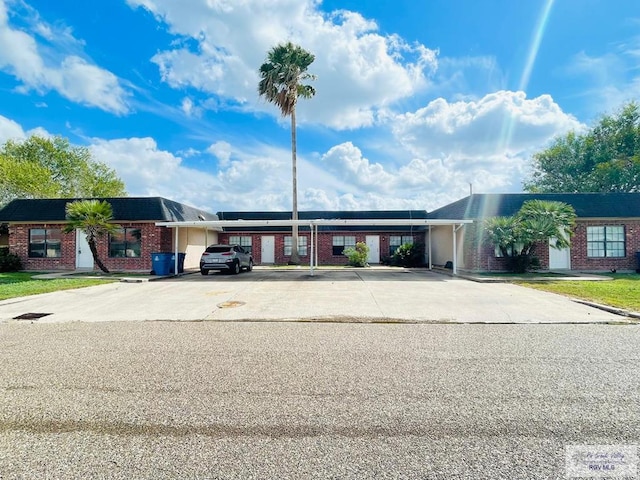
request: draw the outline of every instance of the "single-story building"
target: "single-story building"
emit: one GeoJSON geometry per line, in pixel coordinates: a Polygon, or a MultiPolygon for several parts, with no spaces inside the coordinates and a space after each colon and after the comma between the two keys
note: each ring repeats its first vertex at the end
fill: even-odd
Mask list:
{"type": "MultiPolygon", "coordinates": [[[[313,265],[345,265],[349,259],[341,253],[348,247],[362,241],[370,247],[369,264],[383,263],[402,243],[425,243],[425,265],[453,265],[454,274],[459,269],[470,271],[500,271],[506,269],[506,262],[497,249],[483,242],[483,223],[486,218],[514,215],[526,201],[534,199],[563,202],[573,206],[578,217],[570,248],[558,250],[547,245],[537,245],[535,253],[540,260],[542,269],[561,269],[587,271],[635,271],[638,267],[636,252],[640,251],[640,193],[515,194],[474,194],[428,213],[424,210],[340,211],[306,211],[298,213],[299,253],[301,262],[313,265]]],[[[204,246],[215,243],[235,243],[251,250],[256,264],[287,264],[291,254],[291,212],[220,212],[213,214],[160,197],[124,197],[105,199],[113,206],[114,222],[121,226],[120,233],[103,239],[98,247],[101,258],[109,269],[146,271],[152,268],[151,254],[157,252],[185,252],[185,268],[197,268],[204,246]]],[[[0,211],[0,224],[8,225],[9,250],[20,256],[25,270],[93,268],[93,261],[83,233],[64,234],[65,206],[74,199],[13,200],[0,211]]]]}
{"type": "MultiPolygon", "coordinates": [[[[97,244],[99,256],[107,268],[118,271],[150,271],[152,267],[152,253],[178,251],[186,254],[184,261],[185,268],[197,268],[204,245],[218,242],[218,231],[209,227],[180,229],[177,239],[173,229],[155,225],[159,221],[206,221],[217,220],[217,215],[161,197],[120,197],[96,199],[106,201],[112,206],[114,222],[120,226],[119,232],[101,239],[97,244]]],[[[66,223],[66,205],[78,199],[15,199],[0,210],[0,223],[8,226],[8,249],[20,257],[24,270],[55,270],[94,269],[94,262],[84,233],[80,231],[66,234],[62,231],[66,223]]]]}
{"type": "MultiPolygon", "coordinates": [[[[527,200],[557,201],[572,205],[577,215],[576,224],[569,248],[560,250],[551,247],[547,244],[535,246],[535,255],[539,258],[542,269],[556,270],[601,271],[635,271],[638,267],[635,253],[640,251],[640,193],[582,193],[532,194],[516,193],[512,194],[473,194],[429,213],[428,217],[434,219],[444,218],[473,220],[473,223],[463,224],[456,234],[458,268],[470,271],[500,271],[505,269],[505,260],[496,248],[482,242],[482,227],[485,219],[498,216],[513,216],[527,200]]],[[[432,260],[434,264],[441,264],[452,258],[451,228],[432,227],[432,260]]]]}
{"type": "MultiPolygon", "coordinates": [[[[326,220],[325,224],[319,223],[314,237],[314,253],[317,265],[346,265],[349,259],[343,254],[344,248],[353,247],[361,241],[369,246],[368,264],[380,264],[391,256],[400,245],[407,243],[424,243],[425,237],[426,225],[411,225],[411,220],[426,219],[428,213],[424,210],[387,210],[385,211],[308,211],[298,212],[298,219],[303,222],[310,221],[326,220]],[[355,225],[364,220],[371,220],[371,225],[355,225]],[[376,221],[383,223],[399,223],[392,225],[377,225],[376,221]]],[[[234,225],[225,226],[219,236],[221,243],[239,244],[246,249],[251,250],[256,264],[287,264],[291,255],[291,226],[274,226],[265,224],[270,221],[284,221],[292,218],[291,212],[216,212],[220,221],[231,221],[234,225]],[[243,222],[251,221],[254,226],[246,227],[243,222]],[[254,225],[265,221],[263,226],[254,225]]],[[[298,251],[301,263],[308,263],[311,252],[312,232],[309,224],[301,224],[298,229],[298,251]]]]}

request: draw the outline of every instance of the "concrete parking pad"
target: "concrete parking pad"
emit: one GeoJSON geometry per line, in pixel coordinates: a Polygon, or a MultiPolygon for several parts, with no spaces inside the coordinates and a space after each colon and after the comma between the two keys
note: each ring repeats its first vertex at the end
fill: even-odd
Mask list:
{"type": "Polygon", "coordinates": [[[348,321],[486,323],[595,323],[626,322],[626,318],[575,302],[565,297],[510,284],[484,284],[423,270],[395,269],[351,269],[317,270],[312,277],[307,269],[259,269],[238,275],[212,274],[205,276],[193,274],[153,282],[131,283],[117,283],[0,301],[0,322],[16,321],[59,322],[83,321],[90,322],[113,321],[246,321],[301,320],[348,321]],[[47,314],[37,319],[15,320],[24,314],[47,314]]]}

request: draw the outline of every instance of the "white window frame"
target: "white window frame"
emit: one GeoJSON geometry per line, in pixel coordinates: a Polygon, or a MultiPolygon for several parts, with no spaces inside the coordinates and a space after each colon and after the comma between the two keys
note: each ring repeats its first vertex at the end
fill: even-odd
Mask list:
{"type": "MultiPolygon", "coordinates": [[[[303,235],[298,236],[298,256],[307,256],[308,248],[308,237],[303,235]]],[[[284,236],[284,256],[291,256],[292,250],[292,236],[284,236]]]]}
{"type": "Polygon", "coordinates": [[[238,245],[242,247],[246,252],[251,253],[252,249],[252,235],[229,235],[229,244],[234,245],[238,245]]]}
{"type": "Polygon", "coordinates": [[[356,242],[356,235],[334,235],[332,239],[332,255],[336,256],[343,255],[343,252],[345,249],[350,247],[355,248],[356,242]],[[340,247],[341,249],[339,254],[336,254],[333,247],[340,247]]]}
{"type": "Polygon", "coordinates": [[[587,226],[586,234],[587,242],[587,258],[626,258],[626,234],[624,225],[594,225],[592,226],[587,226]],[[602,231],[597,233],[597,229],[602,231]],[[597,239],[593,238],[597,235],[597,239]]]}

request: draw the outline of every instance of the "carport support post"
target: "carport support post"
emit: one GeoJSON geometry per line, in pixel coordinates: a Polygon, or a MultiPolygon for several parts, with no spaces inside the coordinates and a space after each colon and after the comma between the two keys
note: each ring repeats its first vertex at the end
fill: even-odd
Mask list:
{"type": "Polygon", "coordinates": [[[180,227],[176,226],[175,231],[175,241],[174,262],[174,275],[178,275],[179,274],[178,267],[178,252],[179,248],[178,244],[179,238],[179,228],[180,227]]]}
{"type": "Polygon", "coordinates": [[[311,245],[310,264],[310,275],[314,277],[314,225],[310,223],[310,239],[311,245]]]}
{"type": "Polygon", "coordinates": [[[315,243],[316,247],[315,252],[315,257],[314,262],[317,267],[319,265],[318,260],[318,225],[316,224],[314,224],[315,234],[315,243]]]}
{"type": "Polygon", "coordinates": [[[432,231],[432,225],[429,225],[428,230],[429,237],[428,242],[428,256],[429,270],[432,270],[432,235],[431,237],[432,231]]]}
{"type": "Polygon", "coordinates": [[[453,261],[452,272],[455,276],[457,273],[457,232],[456,225],[454,224],[452,225],[453,241],[453,261]]]}

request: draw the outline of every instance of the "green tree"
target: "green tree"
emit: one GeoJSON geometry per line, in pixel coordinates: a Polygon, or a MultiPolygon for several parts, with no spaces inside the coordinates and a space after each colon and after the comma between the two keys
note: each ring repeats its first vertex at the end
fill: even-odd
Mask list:
{"type": "Polygon", "coordinates": [[[117,197],[126,195],[124,184],[117,176],[115,171],[103,163],[92,159],[89,148],[70,145],[68,140],[60,137],[48,138],[32,136],[23,141],[10,140],[0,147],[0,205],[16,198],[64,198],[87,197],[117,197]]]}
{"type": "Polygon", "coordinates": [[[68,203],[66,207],[66,216],[68,223],[64,229],[64,233],[70,233],[78,229],[82,230],[86,235],[87,241],[95,263],[103,272],[108,273],[110,272],[100,259],[98,254],[96,240],[101,237],[107,234],[114,233],[119,230],[120,226],[111,222],[113,221],[113,213],[111,205],[107,201],[89,200],[80,200],[74,202],[68,203]]]}
{"type": "Polygon", "coordinates": [[[616,114],[603,116],[597,124],[584,134],[570,133],[554,140],[550,147],[534,155],[532,160],[533,170],[531,177],[523,184],[526,191],[542,193],[567,192],[640,192],[640,107],[635,101],[625,105],[616,114]]]}
{"type": "Polygon", "coordinates": [[[512,217],[494,217],[487,219],[484,223],[485,242],[499,248],[503,256],[509,258],[509,268],[514,271],[525,272],[532,264],[534,251],[537,244],[554,239],[551,247],[559,249],[568,247],[575,223],[576,215],[573,207],[565,203],[539,200],[531,200],[524,203],[520,210],[512,217]]]}
{"type": "MultiPolygon", "coordinates": [[[[259,73],[261,79],[258,86],[258,93],[269,102],[275,104],[280,110],[283,117],[290,116],[291,120],[292,179],[292,220],[298,220],[297,191],[297,156],[296,133],[296,105],[299,97],[310,98],[315,95],[315,89],[311,86],[300,83],[306,80],[312,80],[316,77],[306,71],[316,58],[313,54],[296,45],[289,42],[274,47],[267,53],[267,61],[260,66],[259,73]]],[[[300,262],[298,252],[298,228],[294,225],[292,229],[292,250],[290,263],[296,264],[300,262]]]]}

